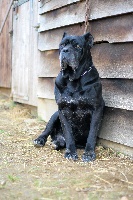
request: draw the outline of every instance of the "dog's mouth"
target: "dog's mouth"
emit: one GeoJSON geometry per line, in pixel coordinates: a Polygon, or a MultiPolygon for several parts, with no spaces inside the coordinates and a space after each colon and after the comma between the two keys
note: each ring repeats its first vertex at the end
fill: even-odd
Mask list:
{"type": "Polygon", "coordinates": [[[78,66],[78,62],[77,64],[76,59],[69,58],[69,59],[64,56],[61,54],[60,57],[60,63],[62,74],[63,77],[65,78],[69,78],[70,81],[73,81],[75,79],[76,73],[78,66]]]}
{"type": "Polygon", "coordinates": [[[69,81],[70,79],[72,81],[74,78],[76,73],[76,69],[78,68],[74,67],[73,67],[65,63],[65,66],[63,63],[62,70],[62,75],[65,77],[69,77],[69,81]]]}

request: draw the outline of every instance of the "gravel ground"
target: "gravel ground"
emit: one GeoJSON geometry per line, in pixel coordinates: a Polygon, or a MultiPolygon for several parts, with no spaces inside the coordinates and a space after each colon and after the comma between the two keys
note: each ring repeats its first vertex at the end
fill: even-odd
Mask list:
{"type": "Polygon", "coordinates": [[[96,161],[89,163],[82,163],[81,156],[84,150],[78,150],[79,160],[75,162],[67,160],[63,157],[64,151],[57,151],[53,150],[49,137],[49,139],[45,147],[41,148],[35,148],[32,143],[33,139],[36,138],[45,127],[45,122],[31,116],[30,112],[27,108],[20,104],[16,104],[12,100],[0,95],[0,200],[81,200],[133,200],[133,160],[118,152],[115,152],[111,149],[106,149],[101,146],[96,147],[96,153],[97,157],[96,161]]]}

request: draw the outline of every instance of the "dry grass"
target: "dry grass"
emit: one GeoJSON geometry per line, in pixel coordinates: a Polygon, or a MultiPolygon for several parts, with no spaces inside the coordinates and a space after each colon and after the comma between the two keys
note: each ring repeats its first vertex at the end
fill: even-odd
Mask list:
{"type": "Polygon", "coordinates": [[[84,151],[78,149],[79,159],[77,162],[67,160],[63,158],[64,151],[54,151],[49,138],[48,142],[44,148],[34,148],[32,141],[44,129],[45,123],[32,117],[28,109],[19,104],[15,104],[9,99],[0,96],[0,150],[1,154],[0,159],[0,199],[3,200],[53,200],[76,200],[80,199],[87,200],[133,200],[133,162],[127,157],[122,154],[115,152],[111,149],[106,149],[101,146],[96,147],[97,160],[91,163],[82,163],[81,156],[84,151]]]}

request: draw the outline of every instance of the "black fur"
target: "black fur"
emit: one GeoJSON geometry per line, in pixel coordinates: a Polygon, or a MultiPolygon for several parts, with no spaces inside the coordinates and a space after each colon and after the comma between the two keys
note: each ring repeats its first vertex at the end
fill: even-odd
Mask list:
{"type": "Polygon", "coordinates": [[[76,150],[76,146],[85,146],[85,151],[82,157],[82,161],[88,162],[93,160],[96,158],[95,151],[96,137],[97,139],[98,131],[100,126],[103,113],[104,103],[102,96],[102,86],[100,80],[99,75],[96,69],[93,64],[90,49],[93,45],[93,39],[92,34],[88,33],[82,36],[71,36],[64,33],[62,40],[59,46],[59,54],[61,69],[61,71],[58,75],[55,81],[55,96],[56,102],[58,106],[58,111],[53,114],[46,127],[46,128],[38,138],[34,142],[34,146],[44,146],[50,134],[56,150],[66,147],[65,158],[76,160],[78,159],[77,151],[76,150]]]}

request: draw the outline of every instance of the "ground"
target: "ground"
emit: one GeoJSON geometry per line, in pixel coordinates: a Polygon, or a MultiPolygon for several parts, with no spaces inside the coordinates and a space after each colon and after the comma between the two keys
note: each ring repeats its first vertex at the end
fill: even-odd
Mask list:
{"type": "Polygon", "coordinates": [[[49,138],[49,139],[45,147],[41,148],[34,148],[32,140],[41,133],[45,126],[45,122],[38,118],[33,117],[28,109],[22,105],[14,103],[12,100],[0,95],[0,200],[81,200],[133,200],[133,160],[124,155],[119,152],[115,152],[110,149],[106,149],[101,146],[95,148],[97,157],[96,161],[89,163],[82,163],[81,156],[84,150],[78,150],[79,160],[76,162],[64,159],[64,151],[54,151],[49,138]]]}

